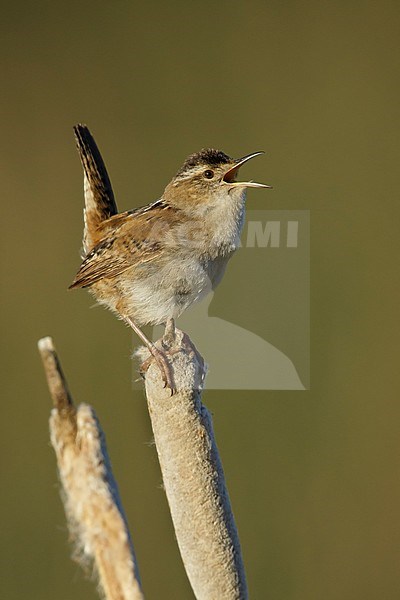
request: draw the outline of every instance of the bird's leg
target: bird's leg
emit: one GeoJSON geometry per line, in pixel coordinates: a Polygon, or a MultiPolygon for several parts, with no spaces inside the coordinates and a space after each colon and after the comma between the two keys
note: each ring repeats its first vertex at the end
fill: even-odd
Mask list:
{"type": "MultiPolygon", "coordinates": [[[[181,350],[180,344],[176,347],[175,342],[176,344],[176,329],[175,322],[174,318],[171,317],[166,320],[164,334],[162,338],[162,344],[167,354],[171,356],[175,354],[181,350]]],[[[183,334],[184,336],[187,334],[183,334]]]]}
{"type": "MultiPolygon", "coordinates": [[[[171,391],[172,395],[175,390],[171,365],[170,365],[164,352],[156,347],[153,342],[149,340],[146,336],[130,317],[123,316],[125,321],[135,332],[147,348],[159,367],[161,372],[164,383],[164,387],[168,387],[171,391]]],[[[142,371],[145,372],[149,365],[147,359],[141,367],[142,371]]]]}
{"type": "Polygon", "coordinates": [[[176,338],[175,321],[173,318],[168,318],[165,325],[165,329],[162,341],[164,346],[168,350],[172,347],[174,343],[176,338]]]}

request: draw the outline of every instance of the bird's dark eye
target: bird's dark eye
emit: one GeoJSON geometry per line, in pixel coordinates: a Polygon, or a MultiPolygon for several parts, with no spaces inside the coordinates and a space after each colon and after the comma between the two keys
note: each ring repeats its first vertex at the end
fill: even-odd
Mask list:
{"type": "Polygon", "coordinates": [[[212,179],[214,176],[214,172],[211,170],[205,170],[203,174],[205,178],[210,179],[212,179]]]}

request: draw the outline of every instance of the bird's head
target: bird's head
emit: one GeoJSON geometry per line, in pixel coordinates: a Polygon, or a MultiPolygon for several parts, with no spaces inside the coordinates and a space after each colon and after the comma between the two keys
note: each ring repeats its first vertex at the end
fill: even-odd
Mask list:
{"type": "Polygon", "coordinates": [[[245,196],[246,189],[250,187],[257,188],[271,188],[271,186],[251,181],[237,181],[238,173],[241,166],[254,157],[264,153],[262,152],[255,152],[238,159],[233,159],[221,151],[213,149],[204,149],[188,157],[176,175],[168,185],[164,193],[164,198],[170,203],[180,208],[191,207],[198,205],[211,206],[219,202],[222,198],[236,200],[245,196]]]}

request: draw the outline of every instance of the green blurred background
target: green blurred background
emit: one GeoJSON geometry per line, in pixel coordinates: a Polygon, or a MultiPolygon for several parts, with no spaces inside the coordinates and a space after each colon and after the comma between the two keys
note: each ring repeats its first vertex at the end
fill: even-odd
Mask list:
{"type": "MultiPolygon", "coordinates": [[[[251,597],[283,600],[400,598],[400,415],[397,337],[398,315],[399,6],[397,2],[171,2],[3,2],[1,25],[1,62],[2,302],[2,491],[1,598],[62,599],[96,599],[95,587],[71,561],[53,454],[48,439],[49,397],[36,347],[38,337],[53,335],[75,399],[93,404],[101,419],[135,543],[147,598],[193,598],[182,566],[170,522],[143,394],[131,388],[131,337],[127,329],[103,308],[90,309],[94,301],[85,292],[66,292],[78,265],[82,228],[82,176],[71,129],[75,122],[86,122],[96,136],[110,172],[121,211],[156,199],[187,154],[210,144],[237,156],[263,147],[268,155],[252,164],[251,177],[274,184],[273,193],[248,193],[252,209],[311,209],[311,391],[301,392],[204,392],[204,402],[211,409],[243,549],[251,597]]],[[[238,286],[230,269],[212,301],[212,314],[224,317],[228,294],[238,286]]],[[[252,311],[243,310],[238,325],[252,329],[252,311]]]]}

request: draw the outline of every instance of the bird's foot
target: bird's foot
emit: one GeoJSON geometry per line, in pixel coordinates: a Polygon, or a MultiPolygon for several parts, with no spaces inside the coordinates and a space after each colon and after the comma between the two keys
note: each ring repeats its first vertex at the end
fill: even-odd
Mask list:
{"type": "Polygon", "coordinates": [[[148,369],[154,360],[156,362],[160,370],[164,385],[164,388],[169,388],[171,392],[171,396],[176,392],[173,375],[172,365],[169,362],[165,352],[159,349],[155,346],[152,348],[148,348],[151,354],[139,367],[139,372],[143,378],[148,369]]]}
{"type": "MultiPolygon", "coordinates": [[[[139,370],[140,374],[144,376],[153,360],[155,360],[160,369],[165,388],[169,388],[172,396],[175,392],[175,389],[172,366],[167,357],[165,351],[158,348],[150,341],[132,319],[128,317],[124,317],[125,322],[133,329],[144,343],[151,355],[144,361],[139,370]]],[[[173,323],[170,327],[171,331],[175,331],[173,323]]]]}

